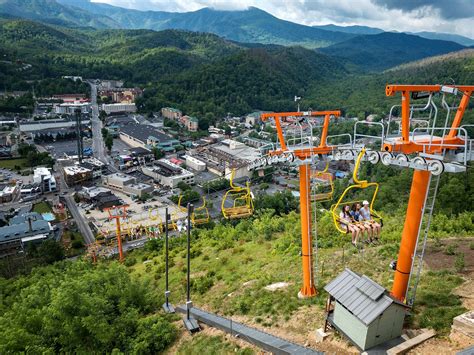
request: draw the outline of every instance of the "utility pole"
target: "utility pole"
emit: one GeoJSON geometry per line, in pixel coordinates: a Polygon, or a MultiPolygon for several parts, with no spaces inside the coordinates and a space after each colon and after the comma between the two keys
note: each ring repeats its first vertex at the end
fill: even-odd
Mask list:
{"type": "Polygon", "coordinates": [[[190,299],[190,244],[191,222],[191,216],[193,212],[193,205],[189,203],[187,205],[187,292],[186,311],[186,315],[183,321],[186,328],[190,333],[194,333],[200,331],[200,327],[196,319],[190,315],[190,311],[193,306],[192,302],[190,299]]]}
{"type": "Polygon", "coordinates": [[[83,153],[83,147],[81,127],[82,117],[80,108],[75,110],[76,127],[77,143],[78,159],[80,163],[82,163],[83,153]]]}
{"type": "Polygon", "coordinates": [[[169,222],[170,216],[168,213],[168,207],[166,207],[165,212],[165,302],[163,305],[163,310],[167,313],[175,313],[175,310],[171,303],[169,303],[169,298],[170,294],[169,287],[169,239],[168,241],[169,233],[169,222]]]}

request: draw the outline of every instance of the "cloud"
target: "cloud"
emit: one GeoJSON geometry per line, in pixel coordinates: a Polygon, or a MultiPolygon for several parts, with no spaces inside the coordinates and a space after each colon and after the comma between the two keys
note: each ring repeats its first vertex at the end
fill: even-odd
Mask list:
{"type": "Polygon", "coordinates": [[[439,16],[445,19],[461,19],[474,17],[474,1],[470,0],[397,0],[374,0],[375,3],[388,9],[398,9],[404,12],[411,12],[428,8],[435,10],[439,16]]]}
{"type": "Polygon", "coordinates": [[[409,32],[430,31],[442,32],[459,34],[474,38],[474,0],[332,0],[92,0],[108,3],[114,5],[142,10],[154,10],[180,12],[195,11],[204,7],[209,7],[221,10],[242,10],[252,6],[257,7],[279,18],[297,23],[308,25],[318,25],[331,23],[344,26],[351,25],[363,25],[380,28],[388,31],[392,30],[409,32]]]}

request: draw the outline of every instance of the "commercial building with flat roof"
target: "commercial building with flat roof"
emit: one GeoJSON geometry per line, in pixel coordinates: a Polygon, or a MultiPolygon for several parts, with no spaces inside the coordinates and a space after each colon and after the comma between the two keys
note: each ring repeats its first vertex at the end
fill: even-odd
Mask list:
{"type": "Polygon", "coordinates": [[[114,104],[103,104],[102,106],[102,110],[106,112],[107,114],[116,113],[132,112],[136,112],[136,107],[135,103],[116,103],[114,104]]]}
{"type": "Polygon", "coordinates": [[[129,145],[133,147],[151,148],[156,147],[166,152],[174,151],[180,144],[180,142],[172,137],[165,134],[150,125],[128,124],[120,129],[120,139],[129,145]]]}
{"type": "Polygon", "coordinates": [[[83,166],[74,165],[72,166],[64,166],[63,171],[65,182],[70,186],[79,184],[92,179],[93,177],[93,170],[87,168],[83,166]]]}
{"type": "Polygon", "coordinates": [[[55,191],[57,186],[56,185],[56,180],[54,176],[48,168],[43,167],[39,167],[34,169],[34,173],[33,178],[34,183],[39,185],[43,192],[48,192],[55,191]]]}
{"type": "Polygon", "coordinates": [[[193,185],[195,182],[195,177],[193,173],[173,163],[167,159],[161,159],[154,162],[153,166],[146,166],[142,167],[142,172],[146,175],[152,177],[156,181],[162,185],[174,188],[182,181],[189,185],[193,185]]]}
{"type": "Polygon", "coordinates": [[[120,173],[115,173],[107,176],[103,176],[103,184],[108,187],[124,193],[128,195],[133,196],[141,197],[147,193],[152,193],[154,188],[150,185],[138,182],[135,177],[120,173]]]}

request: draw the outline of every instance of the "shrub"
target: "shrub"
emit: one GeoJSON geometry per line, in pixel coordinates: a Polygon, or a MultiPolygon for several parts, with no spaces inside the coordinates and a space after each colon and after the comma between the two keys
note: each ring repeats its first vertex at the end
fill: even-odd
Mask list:
{"type": "Polygon", "coordinates": [[[75,249],[79,249],[83,247],[84,245],[82,240],[73,240],[72,243],[72,248],[75,249]]]}
{"type": "Polygon", "coordinates": [[[456,250],[458,246],[455,244],[450,244],[446,246],[444,253],[447,255],[454,255],[456,254],[456,250]]]}
{"type": "Polygon", "coordinates": [[[461,254],[458,254],[455,260],[454,265],[457,272],[461,272],[464,270],[465,266],[465,264],[464,253],[459,253],[461,254]]]}

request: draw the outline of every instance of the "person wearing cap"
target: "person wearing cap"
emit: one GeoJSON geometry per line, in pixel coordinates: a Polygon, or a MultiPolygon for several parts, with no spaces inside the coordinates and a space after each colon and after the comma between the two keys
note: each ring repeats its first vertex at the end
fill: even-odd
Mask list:
{"type": "Polygon", "coordinates": [[[381,225],[373,219],[371,214],[370,211],[369,203],[366,199],[362,202],[363,206],[359,211],[360,217],[362,221],[366,221],[372,225],[372,232],[373,240],[378,242],[380,237],[380,235],[381,225]]]}

